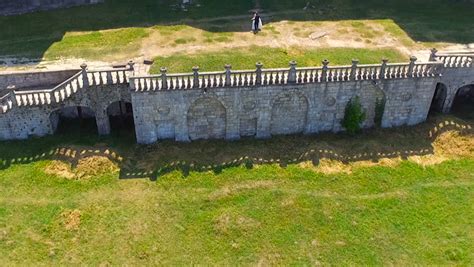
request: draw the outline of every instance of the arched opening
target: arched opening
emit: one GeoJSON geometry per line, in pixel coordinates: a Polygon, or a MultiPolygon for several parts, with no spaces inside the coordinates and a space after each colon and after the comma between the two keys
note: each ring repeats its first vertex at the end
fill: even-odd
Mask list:
{"type": "Polygon", "coordinates": [[[187,117],[189,136],[191,140],[206,139],[224,139],[226,135],[226,110],[222,103],[216,99],[207,97],[205,98],[200,98],[194,102],[188,111],[187,117]]]}
{"type": "Polygon", "coordinates": [[[447,86],[442,83],[437,83],[434,95],[431,104],[429,112],[429,115],[431,115],[443,112],[443,110],[447,96],[447,86]]]}
{"type": "Polygon", "coordinates": [[[132,103],[124,101],[118,101],[109,105],[107,109],[107,114],[109,118],[111,130],[113,134],[130,134],[135,135],[135,128],[132,103]]]}
{"type": "Polygon", "coordinates": [[[80,106],[73,106],[71,107],[66,107],[56,110],[50,114],[50,120],[53,133],[63,134],[67,133],[92,134],[98,134],[95,113],[91,108],[80,106]]]}
{"type": "Polygon", "coordinates": [[[451,110],[456,115],[466,119],[474,119],[474,84],[470,84],[472,85],[467,85],[460,88],[459,88],[453,101],[453,104],[451,110]]]}
{"type": "Polygon", "coordinates": [[[288,92],[279,95],[274,99],[272,107],[271,128],[271,135],[285,135],[290,134],[303,133],[305,129],[307,120],[308,108],[308,102],[305,96],[299,93],[292,92],[288,92]]]}

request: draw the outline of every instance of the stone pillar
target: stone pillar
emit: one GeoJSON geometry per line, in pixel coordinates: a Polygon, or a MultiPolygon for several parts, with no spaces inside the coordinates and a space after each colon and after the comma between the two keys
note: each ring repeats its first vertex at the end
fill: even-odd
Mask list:
{"type": "Polygon", "coordinates": [[[134,72],[135,69],[134,68],[135,63],[131,60],[126,64],[129,66],[129,70],[132,72],[134,72]]]}
{"type": "Polygon", "coordinates": [[[168,89],[167,74],[167,68],[163,67],[160,69],[161,75],[162,89],[168,89]]]}
{"type": "Polygon", "coordinates": [[[84,63],[80,66],[82,70],[83,87],[85,88],[89,87],[89,82],[87,74],[87,65],[88,64],[84,63]]]}
{"type": "Polygon", "coordinates": [[[289,73],[288,78],[288,83],[296,83],[296,67],[297,65],[296,61],[292,60],[294,61],[290,61],[289,65],[290,65],[289,73]]]}
{"type": "Polygon", "coordinates": [[[257,62],[256,65],[256,85],[261,85],[262,83],[262,70],[263,64],[261,62],[257,62]]]}
{"type": "Polygon", "coordinates": [[[330,62],[328,62],[330,61],[326,59],[322,61],[323,66],[322,71],[322,75],[321,79],[323,82],[327,82],[328,80],[327,74],[328,72],[328,66],[330,62]]]}
{"type": "Polygon", "coordinates": [[[230,86],[231,84],[231,70],[232,66],[230,64],[226,64],[225,67],[225,86],[230,86]]]}
{"type": "Polygon", "coordinates": [[[437,55],[435,54],[439,51],[435,48],[433,48],[430,50],[430,54],[429,61],[436,61],[437,55]]]}
{"type": "Polygon", "coordinates": [[[357,59],[352,59],[352,63],[350,76],[350,80],[355,80],[356,76],[357,66],[359,62],[359,60],[357,59]]]}
{"type": "Polygon", "coordinates": [[[192,68],[193,72],[193,77],[194,75],[193,82],[193,88],[199,88],[199,66],[195,66],[192,68]]]}
{"type": "Polygon", "coordinates": [[[410,60],[407,76],[409,77],[413,77],[414,76],[413,71],[414,71],[415,63],[417,60],[418,59],[414,56],[412,56],[411,55],[410,60]]]}
{"type": "Polygon", "coordinates": [[[99,135],[103,136],[105,135],[109,135],[111,131],[110,123],[109,118],[107,114],[106,110],[102,110],[104,111],[97,112],[96,115],[96,122],[99,135]]]}
{"type": "Polygon", "coordinates": [[[388,61],[388,59],[384,58],[383,60],[382,58],[382,63],[379,76],[379,79],[383,80],[384,78],[385,80],[386,69],[388,61]]]}

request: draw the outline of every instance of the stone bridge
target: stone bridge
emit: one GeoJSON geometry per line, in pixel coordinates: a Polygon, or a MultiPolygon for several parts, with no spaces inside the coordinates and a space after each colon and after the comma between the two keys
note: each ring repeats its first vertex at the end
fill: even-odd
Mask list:
{"type": "Polygon", "coordinates": [[[179,141],[188,141],[200,139],[226,139],[233,140],[248,136],[267,138],[273,135],[302,133],[307,134],[330,131],[335,132],[344,130],[341,125],[345,108],[351,98],[358,96],[367,115],[362,127],[373,127],[379,117],[381,126],[388,127],[417,124],[425,121],[431,108],[448,112],[459,90],[474,83],[474,54],[438,54],[433,50],[429,62],[420,63],[413,57],[406,63],[392,64],[383,59],[381,64],[360,65],[356,59],[349,66],[330,66],[326,59],[321,67],[299,68],[295,62],[290,62],[290,67],[282,69],[264,69],[262,64],[257,63],[255,70],[233,71],[228,64],[223,71],[200,73],[198,67],[193,68],[193,72],[186,74],[168,74],[166,68],[161,69],[161,75],[135,76],[132,63],[122,69],[88,70],[85,65],[69,79],[51,89],[26,90],[22,89],[0,90],[0,140],[26,139],[31,136],[42,136],[55,133],[60,116],[77,116],[70,108],[84,108],[95,117],[99,134],[106,135],[111,131],[109,119],[113,103],[131,103],[136,134],[138,143],[152,143],[161,139],[173,139],[179,141]],[[377,108],[379,103],[384,103],[381,110],[377,108]]]}

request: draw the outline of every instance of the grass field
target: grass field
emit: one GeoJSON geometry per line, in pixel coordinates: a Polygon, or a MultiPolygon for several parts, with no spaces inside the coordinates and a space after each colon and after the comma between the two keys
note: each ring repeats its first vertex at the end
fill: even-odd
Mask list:
{"type": "Polygon", "coordinates": [[[149,146],[136,146],[131,135],[114,136],[104,139],[73,126],[57,136],[19,142],[0,142],[0,252],[0,265],[64,265],[68,264],[105,265],[167,264],[172,265],[270,265],[310,265],[322,264],[345,265],[472,265],[474,258],[474,187],[474,150],[473,121],[450,116],[438,116],[417,127],[370,131],[352,138],[342,135],[292,136],[259,141],[249,139],[236,142],[207,141],[182,144],[163,142],[149,146]],[[131,179],[144,176],[152,179],[131,179]]]}
{"type": "Polygon", "coordinates": [[[307,49],[295,47],[285,49],[277,48],[249,47],[251,48],[235,49],[227,51],[208,53],[202,53],[193,55],[183,54],[178,54],[167,57],[157,57],[150,71],[152,73],[160,73],[160,68],[164,66],[171,72],[191,72],[193,66],[199,66],[201,71],[215,71],[224,70],[224,65],[231,64],[234,69],[254,69],[256,62],[262,62],[265,68],[279,68],[288,66],[290,60],[296,60],[299,67],[306,67],[322,65],[322,60],[329,59],[332,65],[350,65],[352,59],[359,59],[361,64],[367,64],[380,63],[382,58],[387,58],[391,62],[402,62],[409,59],[396,50],[390,49],[355,49],[345,48],[307,49]]]}
{"type": "MultiPolygon", "coordinates": [[[[171,0],[142,0],[138,1],[118,0],[107,0],[105,4],[81,7],[9,17],[0,17],[0,55],[5,56],[53,59],[74,57],[97,60],[127,59],[140,56],[150,43],[165,43],[167,47],[197,44],[205,42],[217,43],[234,42],[242,37],[230,38],[222,35],[248,31],[249,10],[255,8],[256,2],[248,0],[226,2],[215,0],[200,0],[201,7],[192,8],[187,12],[179,11],[172,7],[177,1],[171,0]],[[156,27],[173,27],[177,25],[185,25],[195,30],[193,35],[206,35],[204,39],[182,35],[175,35],[154,39],[156,27]]],[[[327,27],[339,30],[334,36],[341,36],[348,41],[352,33],[360,43],[377,47],[383,44],[383,38],[374,44],[371,42],[386,33],[409,48],[416,44],[447,43],[460,43],[465,44],[474,42],[474,23],[470,16],[474,4],[467,1],[441,0],[427,1],[390,0],[383,3],[373,0],[358,1],[342,0],[328,2],[316,1],[309,1],[316,8],[302,11],[308,0],[281,1],[267,0],[260,1],[260,6],[267,14],[273,14],[264,21],[270,24],[288,20],[292,22],[330,23],[344,21],[353,26],[348,33],[344,25],[327,27]],[[379,24],[380,29],[370,27],[366,21],[385,21],[379,24]]],[[[294,30],[296,37],[306,37],[305,26],[300,25],[294,30]]],[[[151,51],[151,56],[163,55],[163,47],[156,51],[151,51]]],[[[278,35],[278,31],[268,30],[271,36],[278,35]]],[[[400,45],[389,43],[385,46],[398,47],[400,45]]]]}

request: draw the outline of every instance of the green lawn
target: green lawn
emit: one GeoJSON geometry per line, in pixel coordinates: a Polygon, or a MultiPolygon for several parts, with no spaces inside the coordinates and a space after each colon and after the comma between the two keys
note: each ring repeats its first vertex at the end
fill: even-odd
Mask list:
{"type": "Polygon", "coordinates": [[[135,146],[131,136],[99,138],[74,128],[56,136],[26,141],[0,143],[0,265],[61,265],[78,264],[147,265],[156,264],[179,265],[317,265],[472,265],[474,261],[474,175],[473,132],[459,129],[474,122],[444,115],[417,127],[385,130],[373,130],[352,138],[342,135],[299,136],[279,137],[264,141],[246,140],[235,142],[211,141],[186,144],[163,142],[149,146],[135,146]],[[48,155],[59,148],[67,148],[60,153],[72,155],[62,159],[76,163],[73,151],[91,150],[118,160],[118,167],[113,170],[100,160],[88,161],[98,171],[92,174],[80,162],[74,172],[86,171],[91,177],[77,180],[65,179],[67,172],[48,155]],[[444,162],[422,166],[414,160],[383,159],[376,156],[364,157],[366,152],[393,153],[406,157],[421,155],[447,158],[444,162]],[[429,138],[428,133],[440,122],[453,122],[439,131],[436,139],[429,138]],[[326,159],[332,152],[344,157],[346,162],[327,165],[326,159]],[[154,179],[124,179],[144,172],[154,179]],[[311,154],[310,150],[321,151],[318,155],[311,154]]]}
{"type": "MultiPolygon", "coordinates": [[[[156,25],[185,24],[211,32],[230,32],[248,30],[239,22],[236,26],[232,19],[221,22],[203,22],[202,19],[206,19],[233,15],[248,16],[251,9],[255,7],[254,1],[246,0],[231,1],[211,0],[200,0],[201,7],[191,8],[188,12],[178,11],[170,7],[177,0],[139,0],[135,1],[123,0],[107,0],[104,4],[28,14],[19,16],[0,17],[0,55],[26,56],[36,58],[57,58],[57,56],[78,56],[72,52],[56,54],[67,48],[82,44],[74,39],[70,37],[69,33],[128,28],[133,32],[124,35],[124,31],[114,31],[108,34],[116,35],[99,43],[104,49],[110,46],[112,53],[128,41],[132,41],[131,45],[137,45],[130,38],[136,29],[156,25]],[[59,45],[63,50],[54,48],[59,45]]],[[[474,4],[468,1],[444,0],[434,0],[427,2],[423,0],[390,0],[382,2],[374,0],[355,1],[351,0],[321,1],[308,1],[318,8],[302,13],[284,13],[289,10],[297,10],[302,11],[308,0],[260,0],[261,6],[265,12],[283,12],[269,18],[266,22],[285,20],[308,21],[322,21],[376,19],[391,19],[415,41],[428,42],[439,42],[470,43],[474,42],[474,23],[471,17],[474,4]]],[[[88,36],[92,41],[97,40],[97,36],[88,36]]],[[[143,34],[135,35],[138,39],[143,38],[143,34]]],[[[104,53],[102,49],[93,53],[104,53]]],[[[136,55],[131,50],[130,55],[136,55]]]]}
{"type": "Polygon", "coordinates": [[[211,53],[202,53],[190,55],[182,54],[178,54],[167,57],[157,57],[150,71],[152,73],[160,73],[160,68],[164,66],[167,67],[170,73],[183,72],[191,72],[193,66],[199,66],[201,71],[213,71],[224,70],[224,65],[228,64],[232,64],[232,68],[236,70],[249,69],[255,69],[256,62],[262,62],[265,68],[286,68],[291,60],[296,60],[299,67],[306,67],[322,65],[321,61],[325,59],[329,59],[332,65],[350,65],[352,59],[359,59],[361,64],[381,63],[381,58],[387,58],[391,62],[401,62],[409,59],[396,50],[392,49],[377,49],[373,50],[369,49],[335,48],[304,49],[295,47],[286,49],[278,48],[256,47],[240,49],[229,49],[229,51],[223,51],[211,53]]]}

